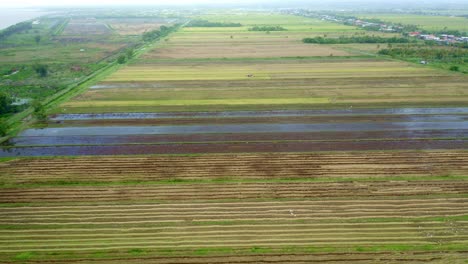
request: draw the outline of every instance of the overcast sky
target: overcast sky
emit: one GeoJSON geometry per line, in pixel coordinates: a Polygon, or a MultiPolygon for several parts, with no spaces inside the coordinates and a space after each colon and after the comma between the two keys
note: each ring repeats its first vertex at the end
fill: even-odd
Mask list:
{"type": "Polygon", "coordinates": [[[295,5],[293,4],[308,5],[325,5],[329,4],[342,5],[362,5],[361,7],[380,5],[384,7],[398,4],[409,5],[407,6],[415,5],[428,8],[428,7],[439,6],[445,8],[450,8],[462,6],[468,6],[468,0],[421,0],[417,1],[399,0],[70,0],[14,0],[0,3],[1,8],[18,7],[62,6],[95,6],[112,5],[116,6],[129,5],[185,5],[208,4],[236,4],[240,5],[251,4],[278,4],[285,7],[295,5]]]}
{"type": "Polygon", "coordinates": [[[3,2],[0,5],[3,7],[16,7],[39,6],[78,6],[87,5],[158,5],[189,4],[204,4],[221,3],[219,2],[230,4],[241,3],[239,4],[253,2],[250,0],[239,0],[235,1],[231,0],[169,0],[171,1],[163,0],[98,0],[79,0],[75,1],[65,0],[17,0],[13,1],[3,2]]]}

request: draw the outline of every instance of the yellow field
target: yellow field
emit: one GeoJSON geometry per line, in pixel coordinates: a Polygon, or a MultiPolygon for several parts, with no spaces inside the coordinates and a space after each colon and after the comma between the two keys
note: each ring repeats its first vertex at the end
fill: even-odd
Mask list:
{"type": "Polygon", "coordinates": [[[357,61],[348,60],[340,61],[305,61],[301,62],[285,60],[286,61],[256,62],[239,62],[225,63],[221,62],[207,63],[164,64],[164,63],[151,65],[141,64],[131,65],[120,70],[106,79],[109,82],[132,82],[182,80],[232,80],[285,79],[308,78],[344,78],[367,77],[397,77],[410,76],[414,77],[425,76],[444,75],[444,73],[439,71],[422,67],[410,65],[402,62],[371,60],[357,61]]]}

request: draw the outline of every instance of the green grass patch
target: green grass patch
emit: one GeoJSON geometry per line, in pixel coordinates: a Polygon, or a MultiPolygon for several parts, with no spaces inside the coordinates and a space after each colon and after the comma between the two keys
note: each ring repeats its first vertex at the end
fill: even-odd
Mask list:
{"type": "Polygon", "coordinates": [[[120,181],[81,181],[78,179],[74,179],[25,183],[20,184],[8,181],[4,179],[0,181],[0,188],[25,188],[50,187],[73,186],[137,186],[142,185],[146,186],[157,185],[177,185],[181,184],[188,185],[219,184],[254,183],[318,183],[323,182],[327,183],[340,182],[377,182],[400,181],[409,181],[413,182],[422,181],[468,181],[468,176],[458,175],[411,176],[399,175],[401,176],[379,177],[331,178],[327,177],[295,178],[276,178],[266,179],[262,178],[252,179],[239,178],[235,176],[228,176],[219,178],[195,179],[174,178],[163,180],[153,181],[133,179],[129,179],[120,181]]]}
{"type": "Polygon", "coordinates": [[[18,254],[14,256],[12,260],[21,262],[26,261],[28,261],[34,258],[37,255],[33,252],[21,252],[23,253],[18,253],[18,254]]]}

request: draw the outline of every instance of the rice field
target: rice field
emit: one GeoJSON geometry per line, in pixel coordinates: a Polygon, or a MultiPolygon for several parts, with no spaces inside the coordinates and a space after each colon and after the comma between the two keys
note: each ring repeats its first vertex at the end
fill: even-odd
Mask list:
{"type": "MultiPolygon", "coordinates": [[[[208,11],[197,17],[214,22],[239,22],[243,27],[225,28],[182,28],[127,64],[93,82],[88,89],[50,111],[48,122],[21,132],[0,149],[0,263],[305,263],[448,263],[463,264],[468,257],[468,88],[466,75],[375,56],[376,45],[306,45],[299,42],[303,37],[363,34],[358,28],[296,16],[232,10],[228,11],[208,11]],[[280,25],[289,30],[281,32],[248,32],[252,25],[280,25]]],[[[147,30],[149,23],[119,25],[109,20],[112,29],[124,35],[147,30]]]]}
{"type": "Polygon", "coordinates": [[[109,76],[94,88],[61,105],[54,113],[86,113],[196,111],[249,110],[301,109],[357,107],[390,107],[395,105],[404,106],[465,105],[468,94],[465,77],[402,62],[368,58],[329,59],[260,59],[224,61],[220,60],[213,60],[197,62],[173,61],[164,61],[157,63],[138,63],[130,65],[109,76]]]}
{"type": "Polygon", "coordinates": [[[399,252],[401,260],[410,263],[449,258],[461,262],[466,256],[466,188],[467,156],[465,151],[441,151],[411,152],[352,152],[313,154],[240,154],[185,156],[124,157],[15,159],[1,163],[0,174],[9,176],[1,185],[0,202],[5,205],[1,210],[0,235],[9,237],[0,244],[0,251],[6,259],[46,260],[55,264],[84,259],[90,262],[134,261],[172,263],[184,255],[187,263],[217,262],[221,256],[240,263],[256,262],[259,252],[263,259],[271,258],[279,262],[290,256],[299,261],[313,259],[323,261],[340,259],[344,262],[354,258],[359,263],[371,263],[399,252]]]}

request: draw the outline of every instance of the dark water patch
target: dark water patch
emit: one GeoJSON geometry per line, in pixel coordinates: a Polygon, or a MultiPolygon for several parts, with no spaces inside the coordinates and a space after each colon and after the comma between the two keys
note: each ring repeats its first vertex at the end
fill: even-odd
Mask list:
{"type": "Polygon", "coordinates": [[[410,141],[360,141],[338,142],[287,142],[269,143],[258,142],[248,143],[194,144],[173,144],[151,145],[130,145],[108,146],[74,146],[52,147],[31,147],[0,149],[0,157],[31,156],[72,156],[95,155],[132,155],[155,154],[183,154],[206,153],[246,153],[253,152],[257,153],[262,152],[307,152],[330,151],[359,151],[382,150],[420,150],[443,149],[468,149],[468,140],[414,140],[410,141]]]}
{"type": "Polygon", "coordinates": [[[378,131],[413,130],[439,130],[462,129],[468,129],[468,122],[398,122],[366,123],[330,123],[308,124],[240,124],[218,125],[190,125],[168,126],[116,126],[72,127],[29,129],[21,133],[20,136],[25,137],[48,136],[97,136],[138,135],[187,134],[220,133],[269,133],[273,132],[280,133],[308,132],[343,131],[378,131]]]}
{"type": "Polygon", "coordinates": [[[200,118],[213,117],[217,118],[224,117],[282,117],[305,116],[340,115],[457,115],[468,114],[468,107],[460,107],[456,108],[397,108],[375,109],[347,109],[325,110],[287,110],[265,111],[237,111],[215,112],[189,112],[145,113],[112,113],[90,114],[62,114],[50,117],[54,121],[77,120],[88,120],[111,119],[149,119],[172,118],[200,118]]]}
{"type": "Polygon", "coordinates": [[[357,140],[372,139],[376,140],[393,139],[432,139],[436,138],[443,139],[462,139],[468,137],[468,130],[411,130],[409,131],[370,131],[342,132],[318,132],[296,133],[262,133],[210,134],[169,135],[134,135],[112,136],[52,136],[30,137],[18,137],[11,139],[8,143],[9,146],[44,146],[49,145],[53,146],[66,145],[95,145],[118,144],[156,144],[173,143],[177,142],[184,143],[190,142],[194,143],[211,142],[230,142],[239,141],[243,142],[266,141],[284,141],[313,140],[320,141],[327,140],[331,141],[336,140],[357,140]]]}
{"type": "Polygon", "coordinates": [[[49,121],[49,127],[72,127],[95,126],[133,126],[178,125],[205,125],[242,124],[286,124],[301,123],[305,124],[318,123],[350,123],[355,122],[357,123],[370,122],[443,122],[468,121],[468,115],[367,115],[327,116],[324,115],[320,116],[294,116],[286,117],[282,116],[278,117],[240,117],[218,118],[214,117],[202,118],[170,118],[148,119],[99,119],[79,120],[49,121]]]}

